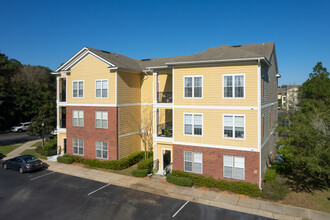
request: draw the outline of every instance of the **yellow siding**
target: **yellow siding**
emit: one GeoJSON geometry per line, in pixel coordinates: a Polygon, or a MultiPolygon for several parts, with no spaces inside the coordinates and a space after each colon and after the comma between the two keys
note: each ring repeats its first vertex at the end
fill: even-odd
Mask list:
{"type": "Polygon", "coordinates": [[[119,159],[126,157],[133,153],[141,150],[141,143],[140,136],[138,135],[129,135],[131,136],[127,136],[119,138],[119,159]]]}
{"type": "Polygon", "coordinates": [[[231,146],[244,147],[251,148],[257,148],[258,140],[258,130],[257,126],[258,116],[258,111],[254,110],[222,110],[200,109],[180,109],[176,108],[174,118],[175,128],[174,132],[175,142],[185,142],[199,144],[197,143],[214,145],[231,146]],[[223,138],[223,114],[240,114],[245,115],[245,140],[233,139],[229,139],[223,138]],[[203,136],[198,136],[184,135],[184,113],[203,113],[203,136]]]}
{"type": "Polygon", "coordinates": [[[58,147],[59,146],[60,146],[61,152],[62,155],[63,151],[63,138],[66,138],[66,133],[64,132],[60,132],[58,133],[59,139],[58,147]]]}
{"type": "Polygon", "coordinates": [[[118,108],[119,116],[119,135],[129,133],[138,131],[139,127],[140,129],[141,121],[141,106],[139,105],[136,105],[132,106],[122,106],[118,108]]]}
{"type": "Polygon", "coordinates": [[[149,73],[148,77],[144,75],[144,80],[142,82],[142,86],[141,84],[142,90],[142,103],[153,103],[153,75],[149,73]]]}
{"type": "Polygon", "coordinates": [[[143,105],[141,106],[142,110],[142,129],[145,131],[152,131],[153,129],[153,114],[152,116],[153,110],[153,106],[151,105],[143,105]]]}
{"type": "Polygon", "coordinates": [[[199,105],[212,106],[217,105],[222,106],[226,105],[231,106],[257,106],[258,102],[257,101],[258,92],[257,94],[257,65],[243,65],[227,66],[222,66],[205,67],[187,68],[178,68],[174,70],[174,87],[175,85],[174,97],[175,105],[199,105]],[[223,99],[223,74],[245,74],[245,99],[223,99]],[[189,76],[192,75],[203,75],[203,98],[184,98],[184,92],[183,84],[184,76],[189,76]]]}
{"type": "Polygon", "coordinates": [[[110,73],[110,70],[108,69],[108,65],[91,55],[88,55],[79,63],[70,70],[71,74],[67,76],[67,103],[92,104],[115,104],[115,73],[110,73]],[[95,98],[95,79],[108,79],[108,98],[95,98]],[[84,80],[84,98],[73,98],[73,80],[84,80]]]}
{"type": "Polygon", "coordinates": [[[160,108],[159,109],[159,124],[169,123],[172,122],[172,109],[160,108]]]}
{"type": "Polygon", "coordinates": [[[172,75],[170,74],[161,74],[159,75],[158,76],[159,88],[159,92],[172,92],[172,75]]]}
{"type": "Polygon", "coordinates": [[[161,142],[157,143],[157,150],[156,155],[157,153],[157,158],[159,161],[159,169],[162,170],[163,170],[163,154],[162,149],[168,149],[172,150],[171,160],[173,160],[173,144],[171,143],[170,143],[161,142]]]}
{"type": "Polygon", "coordinates": [[[117,99],[118,104],[139,103],[141,103],[141,74],[128,73],[119,71],[117,77],[118,85],[117,89],[118,89],[117,93],[118,101],[117,99]]]}

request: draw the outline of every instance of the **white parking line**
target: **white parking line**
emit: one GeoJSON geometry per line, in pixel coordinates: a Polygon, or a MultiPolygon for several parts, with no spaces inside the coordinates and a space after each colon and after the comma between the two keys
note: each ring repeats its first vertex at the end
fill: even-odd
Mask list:
{"type": "Polygon", "coordinates": [[[185,207],[185,205],[190,201],[186,201],[186,203],[172,216],[173,219],[181,210],[181,209],[185,207]]]}
{"type": "Polygon", "coordinates": [[[89,193],[88,196],[106,187],[110,185],[110,183],[97,189],[89,193]]]}
{"type": "Polygon", "coordinates": [[[55,173],[54,171],[37,177],[35,177],[29,180],[34,180],[48,175],[55,173]]]}

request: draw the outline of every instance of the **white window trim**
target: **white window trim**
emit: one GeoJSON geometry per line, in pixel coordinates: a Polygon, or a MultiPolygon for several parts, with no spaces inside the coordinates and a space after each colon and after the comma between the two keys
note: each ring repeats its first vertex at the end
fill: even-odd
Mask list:
{"type": "Polygon", "coordinates": [[[245,140],[246,138],[246,116],[243,114],[223,114],[222,121],[222,135],[223,139],[228,139],[241,140],[245,140]],[[243,116],[244,118],[244,138],[235,138],[235,116],[243,116]],[[225,137],[224,132],[224,126],[225,128],[224,120],[225,116],[233,116],[233,137],[225,137]]]}
{"type": "Polygon", "coordinates": [[[223,74],[222,79],[222,98],[225,99],[245,99],[245,93],[246,95],[245,89],[246,91],[246,86],[245,73],[239,73],[235,74],[223,74]],[[244,84],[243,97],[235,97],[235,79],[234,81],[235,76],[243,76],[244,78],[244,84]],[[232,83],[233,87],[232,85],[233,92],[232,90],[233,97],[225,97],[224,94],[224,77],[226,76],[232,76],[233,78],[232,83]]]}
{"type": "Polygon", "coordinates": [[[109,96],[109,86],[108,79],[96,79],[95,82],[95,98],[108,98],[109,96]],[[101,81],[101,95],[102,96],[98,97],[96,95],[96,83],[97,81],[101,81]],[[103,97],[102,95],[103,93],[102,94],[103,85],[102,81],[103,83],[103,81],[107,81],[107,97],[103,97]]]}
{"type": "Polygon", "coordinates": [[[84,146],[84,140],[82,139],[73,138],[72,142],[73,140],[73,154],[76,155],[80,156],[84,156],[85,151],[84,146]],[[78,152],[77,150],[78,153],[75,154],[74,151],[74,140],[78,140],[78,152]],[[84,153],[83,154],[79,154],[79,143],[81,141],[83,141],[83,151],[84,153]]]}
{"type": "Polygon", "coordinates": [[[76,127],[84,127],[84,110],[72,110],[72,122],[72,126],[76,127]],[[80,111],[83,112],[83,117],[82,120],[83,118],[83,122],[82,126],[79,125],[79,113],[80,111]],[[74,125],[73,122],[74,117],[74,113],[73,112],[76,111],[78,112],[77,125],[74,125]]]}
{"type": "Polygon", "coordinates": [[[186,99],[203,99],[204,93],[203,84],[204,86],[203,80],[204,82],[203,77],[203,75],[190,75],[188,76],[184,76],[183,83],[183,98],[186,99]],[[201,77],[202,79],[202,96],[200,97],[194,97],[194,77],[201,77]],[[192,97],[186,97],[185,94],[185,78],[189,78],[187,77],[192,77],[193,81],[192,79],[192,97]]]}
{"type": "Polygon", "coordinates": [[[73,80],[72,83],[72,98],[84,98],[85,92],[84,86],[85,86],[84,80],[73,80]],[[79,82],[83,82],[83,96],[81,97],[79,97],[79,82]],[[74,82],[77,82],[78,86],[77,89],[78,87],[77,93],[77,97],[75,97],[73,96],[74,92],[73,93],[74,89],[74,85],[73,87],[74,82]]]}
{"type": "Polygon", "coordinates": [[[245,175],[246,167],[245,165],[246,161],[244,156],[239,156],[227,155],[223,155],[223,177],[225,178],[232,179],[241,180],[245,180],[245,175]],[[236,157],[240,157],[244,158],[244,166],[243,179],[239,179],[235,178],[235,159],[236,157]],[[225,156],[229,156],[233,157],[232,172],[232,177],[227,177],[225,176],[224,161],[225,156]]]}
{"type": "Polygon", "coordinates": [[[108,142],[100,141],[96,141],[95,144],[95,148],[96,158],[106,160],[108,160],[109,149],[109,145],[108,142]],[[103,144],[106,143],[107,143],[107,149],[108,147],[107,153],[107,157],[105,158],[103,158],[103,144]],[[101,157],[97,157],[97,142],[100,142],[101,144],[101,157]]]}
{"type": "Polygon", "coordinates": [[[186,136],[190,136],[203,137],[204,131],[204,126],[203,113],[189,113],[185,112],[184,114],[183,112],[183,135],[186,136]],[[202,135],[195,135],[194,132],[194,115],[201,115],[202,117],[202,135]],[[193,121],[192,126],[192,134],[185,134],[185,115],[187,114],[191,114],[192,116],[193,121]]]}
{"type": "Polygon", "coordinates": [[[108,129],[109,125],[108,126],[109,120],[109,116],[108,111],[104,111],[100,110],[101,111],[95,111],[95,128],[102,129],[108,129]],[[103,127],[102,119],[103,121],[102,113],[101,114],[101,127],[97,127],[96,124],[97,126],[96,122],[97,118],[96,119],[96,114],[97,112],[106,112],[107,114],[107,127],[103,127]]]}
{"type": "Polygon", "coordinates": [[[184,171],[186,172],[199,174],[203,174],[203,153],[201,152],[188,151],[184,151],[183,153],[184,159],[184,171]],[[201,173],[194,172],[194,162],[195,164],[194,159],[194,154],[196,153],[201,153],[202,157],[201,168],[201,173]],[[191,160],[192,164],[192,171],[187,171],[185,167],[185,160],[186,162],[185,157],[185,152],[191,152],[192,154],[192,162],[191,160]]]}

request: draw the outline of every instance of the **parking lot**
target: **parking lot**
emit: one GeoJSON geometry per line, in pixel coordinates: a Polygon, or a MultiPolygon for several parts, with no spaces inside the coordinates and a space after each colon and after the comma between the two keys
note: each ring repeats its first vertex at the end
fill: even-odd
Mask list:
{"type": "Polygon", "coordinates": [[[32,173],[20,174],[16,171],[10,170],[4,170],[1,166],[0,171],[0,219],[108,219],[268,219],[263,217],[208,206],[187,201],[179,200],[143,192],[108,184],[45,170],[32,173]]]}

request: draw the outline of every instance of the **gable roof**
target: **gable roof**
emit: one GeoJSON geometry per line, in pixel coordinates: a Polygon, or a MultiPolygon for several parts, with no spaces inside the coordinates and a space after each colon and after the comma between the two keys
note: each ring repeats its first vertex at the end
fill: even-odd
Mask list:
{"type": "Polygon", "coordinates": [[[194,54],[186,56],[167,57],[159,58],[137,60],[123,55],[102,50],[100,50],[88,47],[85,47],[55,71],[69,70],[68,69],[88,54],[90,54],[103,61],[109,64],[109,67],[117,68],[135,71],[141,71],[147,68],[163,66],[166,67],[169,65],[173,65],[182,63],[197,62],[203,62],[212,61],[216,62],[223,61],[227,61],[237,59],[255,59],[260,58],[265,59],[265,63],[270,61],[274,47],[274,42],[264,43],[232,46],[224,45],[217,47],[213,47],[201,52],[194,54]]]}

